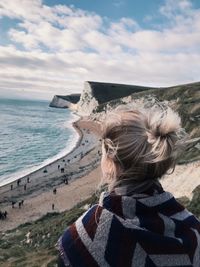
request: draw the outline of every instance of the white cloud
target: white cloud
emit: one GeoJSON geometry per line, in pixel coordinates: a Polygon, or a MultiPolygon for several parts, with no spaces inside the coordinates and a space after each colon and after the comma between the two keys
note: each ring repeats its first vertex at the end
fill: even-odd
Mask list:
{"type": "Polygon", "coordinates": [[[102,23],[101,17],[95,14],[85,11],[61,5],[58,5],[51,8],[45,5],[42,5],[40,0],[34,0],[33,3],[29,0],[23,0],[24,5],[20,5],[19,0],[17,0],[10,5],[6,6],[6,1],[3,0],[2,11],[0,8],[0,15],[3,14],[12,17],[21,18],[22,22],[17,25],[22,29],[10,29],[9,34],[12,41],[22,44],[27,49],[31,49],[38,48],[42,45],[52,50],[60,51],[84,49],[87,45],[83,40],[83,35],[93,30],[99,30],[102,23]],[[26,13],[27,5],[31,6],[31,13],[26,13]],[[21,8],[14,8],[19,5],[21,8]]]}
{"type": "Polygon", "coordinates": [[[117,82],[156,86],[164,86],[195,81],[199,80],[200,58],[200,10],[193,8],[189,0],[177,1],[167,0],[160,9],[159,13],[169,19],[161,30],[144,29],[134,20],[130,18],[122,18],[118,21],[107,23],[99,15],[75,8],[71,6],[58,5],[51,7],[45,5],[39,0],[20,0],[10,1],[0,0],[0,16],[7,16],[11,18],[17,18],[21,21],[14,27],[9,30],[9,34],[12,45],[5,47],[0,45],[0,90],[22,90],[33,93],[34,90],[49,98],[54,94],[63,94],[75,91],[81,92],[84,80],[92,80],[117,82]],[[22,45],[24,49],[20,50],[15,47],[14,43],[22,45]]]}
{"type": "Polygon", "coordinates": [[[42,2],[39,0],[17,0],[13,1],[1,0],[0,3],[0,16],[7,16],[11,18],[25,19],[34,20],[34,21],[40,19],[42,14],[44,13],[44,9],[47,16],[48,14],[49,16],[48,7],[43,7],[42,2]]]}
{"type": "Polygon", "coordinates": [[[187,14],[188,12],[188,11],[192,9],[192,5],[191,1],[187,0],[175,0],[177,1],[171,0],[166,0],[164,5],[160,7],[160,12],[165,16],[171,19],[174,19],[177,15],[178,14],[187,14]]]}
{"type": "Polygon", "coordinates": [[[13,42],[21,43],[26,49],[30,49],[39,48],[41,44],[51,50],[57,50],[55,51],[66,50],[77,50],[82,48],[82,43],[81,38],[75,31],[67,29],[60,30],[59,28],[55,27],[50,23],[46,21],[42,21],[37,24],[32,23],[28,22],[22,23],[19,25],[25,30],[21,30],[11,29],[9,34],[13,42]]]}

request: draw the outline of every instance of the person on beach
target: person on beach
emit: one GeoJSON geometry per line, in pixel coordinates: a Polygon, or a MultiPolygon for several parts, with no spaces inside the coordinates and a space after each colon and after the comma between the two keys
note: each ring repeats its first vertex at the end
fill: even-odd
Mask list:
{"type": "Polygon", "coordinates": [[[65,178],[64,181],[64,182],[67,186],[69,184],[68,179],[69,178],[65,178]]]}
{"type": "Polygon", "coordinates": [[[5,220],[6,219],[7,219],[8,212],[6,211],[4,211],[3,215],[5,220]]]}
{"type": "Polygon", "coordinates": [[[172,169],[173,170],[179,157],[184,150],[186,136],[181,126],[179,116],[169,108],[165,106],[158,105],[153,108],[140,110],[115,111],[114,115],[110,114],[104,124],[101,165],[103,175],[101,184],[107,183],[108,187],[106,191],[101,193],[99,203],[93,206],[87,211],[74,223],[68,227],[57,243],[59,254],[58,266],[87,267],[115,267],[127,267],[136,266],[140,267],[165,266],[171,267],[177,266],[200,267],[200,221],[176,200],[171,193],[164,191],[159,180],[172,169]]]}
{"type": "Polygon", "coordinates": [[[11,204],[13,209],[15,207],[16,201],[12,201],[11,204]]]}
{"type": "Polygon", "coordinates": [[[57,193],[57,189],[55,187],[53,190],[53,194],[56,194],[57,193]]]}
{"type": "Polygon", "coordinates": [[[0,211],[0,219],[4,219],[3,213],[4,212],[0,211]]]}
{"type": "Polygon", "coordinates": [[[7,211],[2,212],[4,211],[0,211],[0,219],[4,220],[5,219],[7,218],[7,213],[8,215],[7,211]]]}

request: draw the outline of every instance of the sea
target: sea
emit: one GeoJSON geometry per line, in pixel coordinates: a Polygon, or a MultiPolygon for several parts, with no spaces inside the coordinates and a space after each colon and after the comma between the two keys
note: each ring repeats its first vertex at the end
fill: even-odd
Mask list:
{"type": "Polygon", "coordinates": [[[51,108],[48,101],[29,100],[17,99],[2,99],[0,101],[0,186],[17,179],[32,172],[61,157],[70,152],[77,142],[79,137],[78,134],[72,126],[72,122],[78,120],[77,116],[67,109],[51,108]]]}

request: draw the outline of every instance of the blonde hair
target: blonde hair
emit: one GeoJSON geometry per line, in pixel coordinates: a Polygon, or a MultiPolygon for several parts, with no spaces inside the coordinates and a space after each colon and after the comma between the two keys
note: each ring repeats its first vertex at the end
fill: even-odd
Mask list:
{"type": "Polygon", "coordinates": [[[102,145],[104,162],[106,162],[106,167],[102,165],[103,173],[103,181],[111,184],[117,180],[126,179],[141,182],[151,179],[157,179],[162,177],[170,168],[174,169],[177,159],[184,147],[184,139],[185,134],[181,126],[181,121],[179,116],[170,107],[152,107],[152,108],[140,110],[133,110],[115,111],[113,114],[109,113],[103,125],[103,143],[102,145]]]}

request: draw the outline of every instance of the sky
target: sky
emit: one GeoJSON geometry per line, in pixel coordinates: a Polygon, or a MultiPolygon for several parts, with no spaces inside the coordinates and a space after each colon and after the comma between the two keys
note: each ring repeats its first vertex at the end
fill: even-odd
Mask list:
{"type": "Polygon", "coordinates": [[[49,100],[56,94],[64,95],[82,92],[84,85],[84,81],[90,81],[109,82],[163,87],[200,81],[200,0],[194,0],[100,0],[0,0],[0,97],[40,99],[45,99],[49,100]]]}

